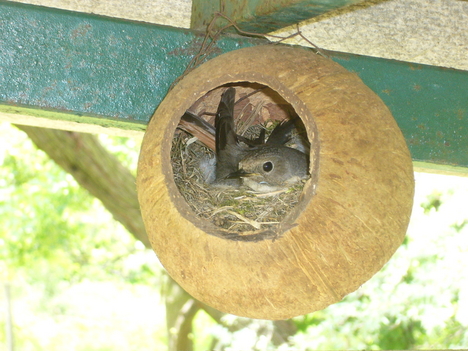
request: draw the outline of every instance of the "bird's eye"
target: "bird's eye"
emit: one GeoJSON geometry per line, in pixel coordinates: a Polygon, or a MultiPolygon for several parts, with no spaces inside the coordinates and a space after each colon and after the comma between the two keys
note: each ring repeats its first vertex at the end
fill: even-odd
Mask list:
{"type": "Polygon", "coordinates": [[[272,162],[268,161],[269,162],[265,162],[263,165],[263,169],[265,172],[269,172],[273,169],[273,165],[272,162]]]}

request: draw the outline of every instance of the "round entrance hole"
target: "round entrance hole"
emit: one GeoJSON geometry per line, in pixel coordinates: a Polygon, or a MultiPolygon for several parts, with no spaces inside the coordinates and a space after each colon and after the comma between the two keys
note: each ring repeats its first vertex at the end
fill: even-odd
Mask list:
{"type": "Polygon", "coordinates": [[[276,92],[264,85],[241,82],[226,86],[215,88],[199,99],[189,108],[189,113],[184,115],[174,135],[171,152],[171,162],[174,180],[180,193],[196,217],[191,219],[195,224],[199,224],[210,234],[230,240],[249,241],[256,241],[268,239],[278,239],[285,230],[291,227],[303,207],[302,203],[308,202],[317,181],[315,167],[318,163],[317,157],[319,146],[315,125],[311,124],[313,143],[310,143],[305,126],[291,105],[276,92]],[[235,90],[234,118],[235,130],[238,135],[238,143],[240,151],[254,153],[271,145],[276,149],[276,142],[283,136],[285,140],[280,146],[298,150],[307,157],[307,176],[291,185],[287,185],[278,189],[262,191],[255,191],[246,185],[225,187],[217,185],[215,181],[215,170],[217,166],[215,147],[215,116],[222,94],[228,87],[235,90]],[[285,133],[270,136],[275,127],[280,131],[280,125],[289,126],[285,133]],[[303,192],[306,181],[310,181],[314,186],[308,186],[312,191],[303,192]]]}

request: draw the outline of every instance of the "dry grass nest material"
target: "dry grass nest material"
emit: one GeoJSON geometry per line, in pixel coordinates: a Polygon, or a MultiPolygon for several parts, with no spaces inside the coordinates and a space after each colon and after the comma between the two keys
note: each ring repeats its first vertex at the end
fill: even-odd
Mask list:
{"type": "Polygon", "coordinates": [[[209,158],[214,159],[214,152],[205,146],[190,135],[182,131],[177,131],[172,142],[171,158],[175,182],[180,192],[192,210],[198,217],[209,221],[216,226],[223,232],[240,234],[249,232],[269,230],[275,232],[280,223],[291,210],[299,201],[304,184],[300,183],[286,190],[273,193],[257,193],[246,187],[238,189],[221,189],[213,187],[206,183],[204,176],[200,168],[200,160],[209,158]]]}

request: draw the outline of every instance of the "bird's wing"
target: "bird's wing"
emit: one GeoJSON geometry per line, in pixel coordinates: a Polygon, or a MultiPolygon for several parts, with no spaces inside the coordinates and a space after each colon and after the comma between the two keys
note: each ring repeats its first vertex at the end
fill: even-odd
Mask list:
{"type": "Polygon", "coordinates": [[[207,122],[202,118],[190,111],[186,111],[182,117],[179,123],[178,127],[196,137],[210,149],[215,150],[215,128],[211,124],[207,122]]]}
{"type": "Polygon", "coordinates": [[[232,146],[236,145],[238,141],[237,136],[235,132],[234,117],[234,111],[235,89],[231,87],[223,92],[218,108],[215,120],[216,138],[216,154],[219,155],[219,153],[228,148],[228,146],[232,146]]]}
{"type": "Polygon", "coordinates": [[[295,117],[290,119],[281,121],[273,130],[268,138],[266,142],[267,145],[283,145],[290,141],[291,137],[291,133],[295,126],[295,117]]]}

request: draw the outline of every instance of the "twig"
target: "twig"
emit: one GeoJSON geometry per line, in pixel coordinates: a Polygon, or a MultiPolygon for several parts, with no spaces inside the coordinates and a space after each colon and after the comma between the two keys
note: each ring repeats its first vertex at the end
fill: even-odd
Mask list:
{"type": "Polygon", "coordinates": [[[234,211],[227,210],[224,212],[226,212],[234,216],[258,230],[261,229],[261,224],[253,220],[251,220],[234,211]]]}

